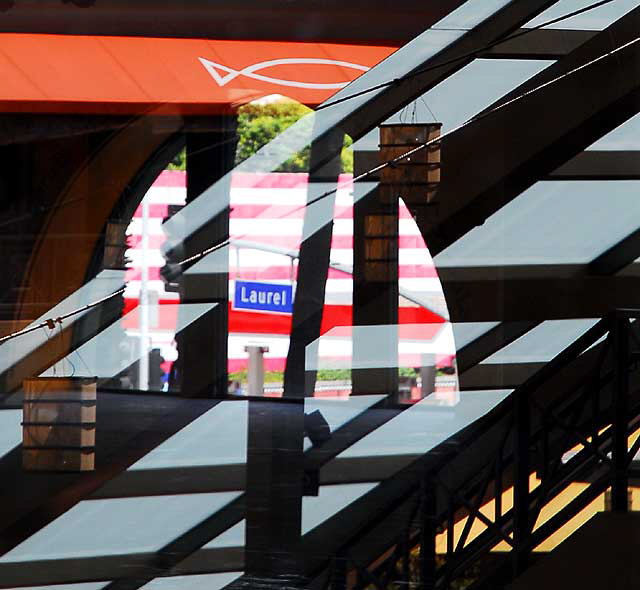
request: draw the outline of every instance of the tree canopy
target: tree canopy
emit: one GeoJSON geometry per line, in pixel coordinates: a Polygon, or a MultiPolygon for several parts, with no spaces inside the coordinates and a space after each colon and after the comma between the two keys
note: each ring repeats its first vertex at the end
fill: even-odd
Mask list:
{"type": "MultiPolygon", "coordinates": [[[[236,151],[236,165],[255,154],[259,149],[302,117],[312,111],[308,107],[293,101],[278,101],[264,104],[256,103],[250,103],[241,107],[238,112],[238,134],[239,138],[236,151]]],[[[307,172],[309,161],[309,146],[293,156],[279,167],[275,172],[307,172]]],[[[353,173],[353,155],[350,147],[352,142],[349,137],[345,135],[345,143],[341,153],[342,173],[353,173]]],[[[186,170],[186,159],[185,150],[180,151],[169,166],[170,169],[186,170]]]]}

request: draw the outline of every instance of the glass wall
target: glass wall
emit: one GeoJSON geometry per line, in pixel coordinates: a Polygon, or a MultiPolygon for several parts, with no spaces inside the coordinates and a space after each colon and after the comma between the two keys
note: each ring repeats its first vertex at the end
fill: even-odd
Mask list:
{"type": "Polygon", "coordinates": [[[640,2],[449,0],[437,3],[298,3],[176,3],[46,2],[40,16],[18,2],[0,7],[9,24],[0,23],[0,236],[5,275],[0,293],[0,590],[179,590],[265,588],[347,590],[526,588],[534,551],[546,553],[609,511],[625,512],[639,503],[627,466],[634,465],[640,403],[635,356],[638,229],[635,194],[640,176],[636,147],[640,2]]]}

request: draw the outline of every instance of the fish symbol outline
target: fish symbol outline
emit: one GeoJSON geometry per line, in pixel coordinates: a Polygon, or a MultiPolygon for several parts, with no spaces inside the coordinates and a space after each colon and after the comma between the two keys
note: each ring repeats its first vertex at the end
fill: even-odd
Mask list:
{"type": "Polygon", "coordinates": [[[332,65],[354,69],[364,72],[369,71],[369,67],[345,61],[320,58],[284,58],[265,61],[256,63],[239,70],[217,63],[199,56],[199,60],[219,86],[224,86],[237,77],[243,76],[278,85],[300,88],[321,90],[345,88],[351,81],[335,83],[316,83],[274,78],[256,73],[257,71],[274,66],[296,64],[309,64],[332,65]]]}

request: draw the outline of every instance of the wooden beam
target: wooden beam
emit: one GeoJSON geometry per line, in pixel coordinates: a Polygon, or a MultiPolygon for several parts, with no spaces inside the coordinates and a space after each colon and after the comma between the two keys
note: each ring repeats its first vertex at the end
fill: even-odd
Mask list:
{"type": "Polygon", "coordinates": [[[314,0],[298,0],[294,2],[265,2],[261,0],[190,0],[189,10],[184,10],[184,4],[177,0],[169,0],[154,4],[133,3],[122,0],[98,0],[89,8],[80,8],[62,0],[41,0],[37,6],[18,1],[7,13],[0,26],[0,32],[45,33],[84,35],[101,35],[292,41],[318,41],[379,44],[404,44],[462,4],[464,0],[444,0],[434,3],[427,3],[417,0],[407,0],[391,8],[387,3],[356,1],[348,3],[337,0],[325,0],[319,3],[314,0]]]}

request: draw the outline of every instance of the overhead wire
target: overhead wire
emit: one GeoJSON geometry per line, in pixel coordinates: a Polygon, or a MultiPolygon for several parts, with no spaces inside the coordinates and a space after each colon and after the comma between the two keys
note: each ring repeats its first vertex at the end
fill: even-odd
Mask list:
{"type": "MultiPolygon", "coordinates": [[[[616,48],[566,72],[523,93],[475,116],[449,130],[438,137],[418,145],[417,146],[354,177],[350,180],[308,201],[304,204],[290,211],[282,217],[288,217],[315,204],[332,195],[343,188],[347,188],[354,182],[363,180],[387,167],[395,164],[426,148],[439,143],[447,137],[461,130],[471,124],[486,118],[514,103],[525,98],[607,58],[617,54],[621,51],[639,42],[640,36],[616,48]]],[[[184,265],[195,261],[217,250],[226,247],[233,240],[229,238],[175,264],[184,265]]],[[[239,236],[238,240],[247,236],[239,236]]]]}
{"type": "MultiPolygon", "coordinates": [[[[64,320],[95,307],[125,292],[125,287],[123,287],[109,295],[99,299],[81,307],[54,318],[47,319],[37,324],[9,334],[0,338],[0,345],[14,338],[42,329],[48,328],[54,331],[56,324],[61,325],[64,320]]],[[[50,335],[45,330],[48,340],[50,335]]]]}
{"type": "MultiPolygon", "coordinates": [[[[504,43],[566,20],[613,2],[618,0],[599,0],[599,1],[577,10],[559,16],[532,27],[524,29],[467,53],[440,63],[420,69],[400,77],[370,87],[363,90],[330,102],[319,105],[315,108],[316,112],[342,103],[349,100],[380,89],[411,79],[420,75],[458,62],[458,61],[475,58],[489,50],[504,43]]],[[[240,140],[240,135],[236,134],[226,139],[197,150],[194,154],[198,154],[215,148],[221,145],[240,140]]],[[[431,30],[469,31],[469,29],[431,27],[431,30]]]]}
{"type": "MultiPolygon", "coordinates": [[[[290,212],[286,216],[309,207],[334,194],[340,189],[350,186],[352,182],[363,180],[388,166],[393,165],[421,150],[440,142],[445,138],[472,123],[485,118],[513,103],[522,99],[558,81],[598,62],[640,41],[639,37],[623,45],[526,92],[495,107],[473,117],[441,135],[369,170],[356,176],[347,184],[339,186],[316,197],[290,212]]],[[[601,0],[590,5],[544,22],[534,27],[521,30],[511,35],[504,37],[473,51],[440,63],[425,67],[400,77],[375,85],[363,90],[316,107],[316,112],[380,89],[404,82],[425,73],[468,59],[472,59],[493,48],[504,43],[565,20],[611,3],[617,0],[601,0]]],[[[53,329],[56,323],[61,325],[63,321],[77,314],[99,305],[124,292],[124,286],[110,295],[55,318],[48,319],[36,325],[9,334],[0,338],[0,345],[14,338],[45,328],[53,329]]],[[[175,264],[181,266],[193,262],[230,244],[232,240],[227,239],[175,264]]],[[[223,144],[239,140],[237,134],[223,140],[214,146],[208,146],[198,151],[206,151],[223,144]]]]}
{"type": "MultiPolygon", "coordinates": [[[[439,64],[427,67],[407,75],[402,79],[409,79],[426,72],[466,59],[476,57],[484,52],[505,42],[528,34],[532,32],[595,9],[615,1],[616,0],[601,0],[587,6],[541,23],[537,26],[522,30],[487,45],[481,48],[439,64]]],[[[333,106],[371,91],[390,86],[399,79],[394,79],[342,98],[316,107],[316,111],[333,106]]],[[[225,240],[177,263],[179,266],[191,263],[219,249],[229,245],[230,240],[225,240]]],[[[305,208],[332,194],[342,187],[337,188],[312,200],[286,215],[290,215],[305,208]]],[[[433,141],[440,141],[446,136],[458,130],[476,119],[472,118],[433,141]]],[[[380,166],[353,179],[352,183],[380,170],[380,166]]],[[[411,154],[407,154],[400,157],[401,159],[411,154]]],[[[495,111],[488,111],[485,115],[495,111]]],[[[527,96],[530,92],[522,96],[527,96]]],[[[388,165],[396,162],[390,162],[388,165]]],[[[431,109],[429,109],[433,117],[431,109]]]]}
{"type": "Polygon", "coordinates": [[[492,42],[482,47],[436,64],[419,69],[399,77],[386,81],[351,94],[320,105],[316,107],[316,111],[322,110],[345,102],[372,92],[395,85],[398,85],[406,81],[421,75],[458,62],[476,58],[480,55],[504,43],[529,34],[533,32],[574,17],[613,2],[617,0],[601,0],[590,5],[547,21],[535,26],[517,31],[517,32],[492,42]]]}

